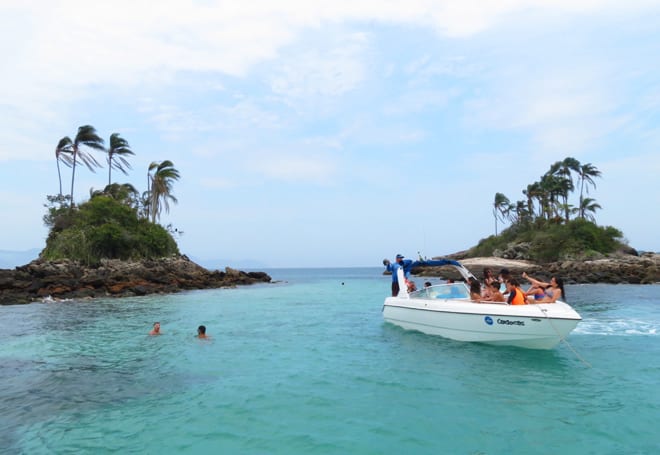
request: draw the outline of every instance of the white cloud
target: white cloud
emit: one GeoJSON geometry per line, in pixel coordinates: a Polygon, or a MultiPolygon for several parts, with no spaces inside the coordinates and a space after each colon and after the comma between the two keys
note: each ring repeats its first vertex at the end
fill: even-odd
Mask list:
{"type": "Polygon", "coordinates": [[[181,140],[188,139],[192,134],[227,131],[247,131],[277,129],[282,126],[282,121],[277,113],[265,109],[258,105],[253,100],[245,99],[237,101],[231,100],[231,104],[225,105],[212,103],[183,109],[176,104],[143,104],[141,110],[148,115],[150,122],[172,140],[181,140]]]}
{"type": "Polygon", "coordinates": [[[320,154],[310,154],[310,156],[302,156],[288,155],[275,152],[272,152],[262,156],[251,165],[253,169],[267,178],[294,183],[306,182],[321,185],[327,185],[332,183],[337,169],[337,164],[334,159],[320,154]]]}
{"type": "MultiPolygon", "coordinates": [[[[120,86],[166,81],[179,71],[210,71],[237,76],[243,75],[256,63],[275,58],[282,47],[293,42],[302,30],[319,28],[322,24],[382,22],[434,28],[447,36],[468,36],[492,27],[505,15],[529,10],[579,14],[643,8],[652,2],[553,1],[509,0],[494,2],[488,0],[454,1],[413,0],[403,3],[398,1],[350,0],[323,3],[303,1],[273,2],[267,0],[183,3],[177,1],[123,0],[91,3],[78,0],[54,0],[37,2],[3,1],[2,38],[5,64],[13,70],[2,75],[6,85],[22,88],[6,94],[16,104],[25,97],[58,100],[71,96],[79,96],[94,85],[105,84],[120,86]],[[21,23],[20,35],[12,23],[21,23]]],[[[339,92],[352,84],[351,78],[329,85],[339,92]]]]}
{"type": "Polygon", "coordinates": [[[499,130],[510,130],[529,131],[542,152],[560,150],[570,152],[595,146],[599,140],[621,126],[625,119],[618,116],[616,112],[622,101],[619,95],[607,89],[611,87],[604,75],[593,67],[587,67],[583,72],[561,68],[554,68],[552,74],[539,75],[536,71],[518,71],[501,76],[487,92],[472,100],[467,102],[468,119],[472,125],[499,130]]]}
{"type": "Polygon", "coordinates": [[[271,89],[276,94],[283,95],[289,98],[304,99],[312,97],[332,97],[344,94],[352,90],[362,82],[365,76],[365,58],[363,54],[369,40],[364,33],[350,33],[328,43],[320,42],[318,46],[304,48],[304,50],[290,52],[285,62],[276,66],[275,74],[271,79],[271,89]]]}
{"type": "Polygon", "coordinates": [[[429,109],[436,109],[441,108],[447,105],[449,101],[456,97],[459,93],[459,89],[438,90],[425,89],[421,90],[414,90],[403,93],[399,98],[390,103],[387,103],[383,110],[384,113],[391,115],[405,115],[420,112],[429,109]]]}
{"type": "Polygon", "coordinates": [[[202,178],[200,181],[200,185],[205,188],[212,189],[227,189],[234,188],[238,186],[237,182],[230,179],[222,178],[202,178]]]}

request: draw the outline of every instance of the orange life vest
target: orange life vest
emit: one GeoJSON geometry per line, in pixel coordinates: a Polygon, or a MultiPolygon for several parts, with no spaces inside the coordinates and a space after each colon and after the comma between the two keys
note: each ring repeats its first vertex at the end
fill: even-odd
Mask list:
{"type": "Polygon", "coordinates": [[[524,293],[520,288],[514,288],[513,292],[514,294],[513,298],[511,301],[511,305],[522,305],[526,304],[526,301],[524,293]]]}

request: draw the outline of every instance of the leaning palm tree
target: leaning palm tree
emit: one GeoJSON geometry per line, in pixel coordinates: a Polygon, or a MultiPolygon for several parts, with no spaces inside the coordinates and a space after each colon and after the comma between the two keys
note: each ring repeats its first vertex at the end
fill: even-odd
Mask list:
{"type": "Polygon", "coordinates": [[[119,133],[114,133],[110,136],[109,147],[107,150],[107,158],[109,171],[108,174],[108,185],[111,185],[111,172],[113,168],[122,172],[127,176],[127,169],[131,169],[131,167],[125,156],[134,155],[134,153],[130,148],[129,143],[124,139],[120,137],[119,133]]]}
{"type": "Polygon", "coordinates": [[[568,194],[574,190],[574,186],[571,179],[564,177],[558,177],[556,184],[557,185],[556,189],[558,196],[563,199],[563,203],[559,205],[559,211],[564,210],[564,217],[567,223],[570,219],[570,210],[568,200],[568,194]]]}
{"type": "Polygon", "coordinates": [[[562,161],[560,162],[560,166],[557,174],[565,178],[562,184],[564,188],[564,193],[562,194],[563,202],[565,209],[565,217],[566,221],[569,221],[570,215],[568,200],[568,194],[575,190],[573,175],[574,171],[578,176],[581,164],[578,160],[572,157],[567,157],[562,161]]]}
{"type": "MultiPolygon", "coordinates": [[[[580,171],[579,169],[578,175],[580,182],[580,190],[579,213],[579,218],[585,218],[585,213],[583,209],[584,205],[583,194],[585,187],[585,183],[586,183],[596,188],[595,180],[592,180],[596,177],[601,177],[601,172],[595,166],[590,163],[585,164],[580,166],[580,171]]],[[[587,195],[589,190],[587,185],[587,195]]]]}
{"type": "Polygon", "coordinates": [[[595,214],[596,210],[603,208],[599,204],[594,201],[596,200],[588,197],[582,200],[579,210],[582,215],[581,217],[589,220],[595,223],[595,214]]]}
{"type": "Polygon", "coordinates": [[[102,138],[98,136],[94,127],[90,125],[79,126],[78,132],[73,141],[69,137],[65,137],[60,140],[57,147],[64,152],[70,154],[72,170],[71,191],[70,195],[71,201],[71,207],[73,207],[73,200],[75,176],[76,167],[79,161],[83,163],[90,171],[95,172],[94,168],[100,166],[94,157],[81,147],[84,146],[93,149],[100,150],[104,150],[103,144],[104,142],[102,138]]]}
{"type": "Polygon", "coordinates": [[[69,146],[71,142],[70,138],[66,137],[60,140],[55,150],[55,154],[56,158],[58,175],[59,187],[59,192],[58,194],[61,198],[62,194],[62,180],[61,175],[60,162],[62,162],[65,166],[70,167],[72,166],[72,161],[71,152],[69,146]]]}
{"type": "Polygon", "coordinates": [[[522,191],[527,198],[528,211],[530,215],[534,218],[543,218],[543,192],[541,186],[539,182],[535,182],[528,185],[526,189],[522,191]],[[535,206],[534,201],[538,201],[538,214],[534,210],[535,206]]]}
{"type": "Polygon", "coordinates": [[[149,205],[151,220],[154,224],[158,218],[159,219],[163,206],[168,214],[169,212],[169,201],[179,203],[172,193],[172,183],[180,178],[179,171],[173,167],[173,162],[166,160],[160,163],[156,162],[152,162],[149,167],[149,205]]]}
{"type": "Polygon", "coordinates": [[[496,237],[498,234],[497,223],[499,217],[503,222],[505,215],[508,211],[510,207],[510,201],[504,194],[497,192],[494,198],[493,209],[493,213],[495,221],[495,233],[496,237]]]}

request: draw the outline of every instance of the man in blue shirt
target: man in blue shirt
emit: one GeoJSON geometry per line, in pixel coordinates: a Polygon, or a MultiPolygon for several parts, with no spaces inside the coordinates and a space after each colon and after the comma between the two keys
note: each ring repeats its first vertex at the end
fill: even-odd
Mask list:
{"type": "Polygon", "coordinates": [[[404,259],[404,256],[400,254],[396,254],[396,263],[391,263],[388,259],[384,259],[382,264],[386,266],[386,270],[392,273],[392,296],[397,296],[399,292],[400,288],[398,280],[398,276],[397,272],[399,268],[403,268],[404,276],[406,280],[409,279],[412,267],[413,261],[409,259],[404,259]]]}

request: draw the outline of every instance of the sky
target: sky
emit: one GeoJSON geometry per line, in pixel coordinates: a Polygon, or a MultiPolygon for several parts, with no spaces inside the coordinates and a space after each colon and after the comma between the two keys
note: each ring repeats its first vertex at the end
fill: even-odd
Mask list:
{"type": "MultiPolygon", "coordinates": [[[[0,4],[0,211],[3,217],[0,250],[43,249],[48,230],[42,223],[47,195],[59,193],[54,149],[61,137],[74,137],[80,125],[92,124],[107,142],[112,133],[120,133],[134,151],[128,176],[114,171],[112,180],[146,190],[148,164],[170,159],[182,177],[172,188],[178,203],[161,215],[161,224],[175,227],[181,252],[203,263],[234,266],[278,267],[377,266],[386,257],[440,256],[467,249],[495,232],[492,205],[496,191],[513,201],[525,199],[521,190],[544,174],[552,163],[570,156],[596,166],[603,174],[589,194],[603,207],[595,214],[598,224],[618,227],[632,247],[644,251],[660,251],[660,5],[657,1],[535,0],[423,0],[245,1],[115,0],[111,2],[3,0],[0,4]]],[[[93,173],[80,166],[76,172],[74,200],[81,202],[108,183],[107,166],[93,173]]],[[[64,192],[70,188],[71,170],[63,169],[64,192]]]]}

